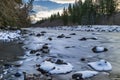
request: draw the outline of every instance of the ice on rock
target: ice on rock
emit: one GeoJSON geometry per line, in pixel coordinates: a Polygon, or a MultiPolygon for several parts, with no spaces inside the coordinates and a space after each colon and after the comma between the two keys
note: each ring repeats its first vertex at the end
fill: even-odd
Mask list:
{"type": "Polygon", "coordinates": [[[97,71],[93,71],[88,70],[84,71],[78,71],[76,72],[71,76],[75,78],[76,76],[76,78],[82,76],[83,79],[87,78],[92,77],[98,74],[98,72],[97,71]]]}
{"type": "Polygon", "coordinates": [[[44,61],[43,63],[42,61],[40,68],[46,71],[48,71],[52,70],[55,66],[55,64],[48,61],[44,61]]]}
{"type": "Polygon", "coordinates": [[[108,51],[108,49],[100,46],[95,46],[92,50],[93,52],[98,53],[104,52],[108,51]]]}
{"type": "Polygon", "coordinates": [[[99,60],[101,61],[92,62],[88,63],[89,66],[98,71],[108,71],[112,70],[112,65],[108,62],[104,60],[99,60]]]}
{"type": "Polygon", "coordinates": [[[43,63],[42,61],[40,68],[52,74],[61,74],[71,72],[73,67],[70,63],[64,64],[56,64],[49,61],[44,61],[43,63]]]}

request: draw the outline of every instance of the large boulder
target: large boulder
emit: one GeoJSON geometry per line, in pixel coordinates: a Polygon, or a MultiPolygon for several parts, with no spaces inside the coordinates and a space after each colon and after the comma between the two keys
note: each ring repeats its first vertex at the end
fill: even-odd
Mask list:
{"type": "Polygon", "coordinates": [[[72,71],[73,66],[69,63],[65,62],[62,60],[56,60],[55,62],[51,61],[53,62],[49,61],[45,61],[41,63],[40,69],[44,70],[49,73],[52,74],[64,74],[72,71]]]}

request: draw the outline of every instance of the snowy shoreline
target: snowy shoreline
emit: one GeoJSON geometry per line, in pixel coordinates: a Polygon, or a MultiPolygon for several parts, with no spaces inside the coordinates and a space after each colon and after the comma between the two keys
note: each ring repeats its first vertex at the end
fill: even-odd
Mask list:
{"type": "MultiPolygon", "coordinates": [[[[36,28],[42,28],[43,30],[43,28],[47,29],[45,28],[50,29],[60,30],[64,30],[77,31],[81,31],[94,32],[120,32],[120,26],[118,25],[82,25],[84,26],[78,25],[80,26],[61,26],[47,27],[35,27],[36,28]]],[[[35,28],[33,27],[31,27],[31,28],[35,28]]]]}

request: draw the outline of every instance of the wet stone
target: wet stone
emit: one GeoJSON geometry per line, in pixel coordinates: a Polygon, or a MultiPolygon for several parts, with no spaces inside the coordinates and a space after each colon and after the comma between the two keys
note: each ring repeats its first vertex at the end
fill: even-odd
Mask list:
{"type": "Polygon", "coordinates": [[[64,37],[67,38],[72,38],[70,37],[64,37]]]}
{"type": "Polygon", "coordinates": [[[36,64],[36,67],[40,67],[40,64],[36,64]]]}
{"type": "Polygon", "coordinates": [[[38,51],[35,50],[32,50],[31,49],[30,54],[34,54],[38,51]]]}
{"type": "Polygon", "coordinates": [[[31,36],[36,35],[34,33],[30,33],[29,36],[31,36]]]}
{"type": "Polygon", "coordinates": [[[48,49],[49,47],[47,45],[43,45],[42,49],[48,49]]]}
{"type": "Polygon", "coordinates": [[[48,33],[45,31],[41,31],[41,33],[48,33]]]}
{"type": "Polygon", "coordinates": [[[94,37],[93,37],[89,39],[96,40],[98,39],[94,37]]]}
{"type": "Polygon", "coordinates": [[[84,37],[78,40],[82,41],[86,41],[88,39],[84,37]]]}
{"type": "Polygon", "coordinates": [[[49,37],[48,40],[51,41],[52,39],[53,38],[49,37]]]}
{"type": "Polygon", "coordinates": [[[86,59],[85,58],[81,58],[80,61],[86,61],[86,59]]]}
{"type": "Polygon", "coordinates": [[[44,70],[40,68],[37,68],[37,71],[42,72],[40,73],[45,74],[48,73],[44,70]]]}
{"type": "Polygon", "coordinates": [[[13,75],[16,77],[21,77],[22,75],[22,74],[18,72],[13,75]]]}
{"type": "Polygon", "coordinates": [[[49,53],[51,51],[48,49],[41,49],[42,53],[49,53]]]}
{"type": "Polygon", "coordinates": [[[57,38],[64,38],[66,36],[63,34],[59,35],[58,34],[57,38]]]}
{"type": "Polygon", "coordinates": [[[65,48],[72,48],[70,46],[66,46],[65,48]]]}
{"type": "Polygon", "coordinates": [[[13,67],[9,64],[4,64],[5,69],[7,69],[11,67],[13,67]]]}
{"type": "Polygon", "coordinates": [[[37,53],[36,56],[40,56],[40,53],[37,53]]]}
{"type": "Polygon", "coordinates": [[[35,36],[40,37],[42,35],[39,33],[35,36]]]}
{"type": "Polygon", "coordinates": [[[68,64],[62,60],[58,59],[55,63],[56,64],[68,64]]]}
{"type": "Polygon", "coordinates": [[[76,35],[76,33],[72,33],[69,35],[76,35]]]}
{"type": "Polygon", "coordinates": [[[77,80],[85,80],[82,78],[82,74],[80,73],[76,73],[72,75],[72,79],[77,80]]]}

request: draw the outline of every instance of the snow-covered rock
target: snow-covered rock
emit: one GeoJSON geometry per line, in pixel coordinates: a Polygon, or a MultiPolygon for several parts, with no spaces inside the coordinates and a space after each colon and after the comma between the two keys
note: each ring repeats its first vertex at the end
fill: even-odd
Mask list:
{"type": "Polygon", "coordinates": [[[101,61],[92,62],[88,63],[89,66],[98,71],[108,71],[112,70],[112,65],[108,62],[104,60],[99,60],[101,61]]]}
{"type": "Polygon", "coordinates": [[[64,74],[72,71],[73,66],[69,63],[65,64],[63,64],[61,65],[55,64],[55,69],[51,70],[50,73],[53,74],[64,74]]]}
{"type": "Polygon", "coordinates": [[[46,71],[50,71],[50,70],[54,69],[55,65],[55,64],[48,61],[44,61],[43,63],[42,61],[40,68],[46,71]]]}
{"type": "Polygon", "coordinates": [[[44,61],[43,63],[42,61],[40,68],[52,74],[59,74],[68,73],[68,72],[72,71],[73,66],[69,63],[65,64],[56,64],[49,61],[44,61]]]}
{"type": "Polygon", "coordinates": [[[92,48],[92,51],[95,53],[99,53],[108,51],[108,49],[100,46],[96,46],[92,48]]]}
{"type": "Polygon", "coordinates": [[[98,74],[98,72],[96,71],[92,71],[86,70],[88,71],[79,71],[75,72],[72,76],[73,79],[82,79],[83,77],[83,79],[87,78],[92,77],[98,74]]]}
{"type": "Polygon", "coordinates": [[[43,45],[41,49],[42,53],[49,53],[50,51],[49,47],[47,45],[43,45]]]}

